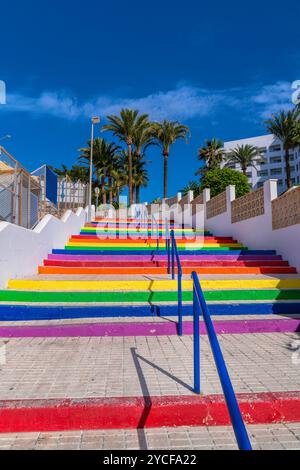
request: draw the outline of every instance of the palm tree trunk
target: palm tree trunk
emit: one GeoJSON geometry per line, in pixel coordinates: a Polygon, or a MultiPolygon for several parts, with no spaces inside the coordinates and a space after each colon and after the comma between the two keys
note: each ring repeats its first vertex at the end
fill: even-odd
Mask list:
{"type": "Polygon", "coordinates": [[[167,189],[168,171],[168,154],[165,153],[164,156],[164,198],[167,198],[167,189]]]}
{"type": "Polygon", "coordinates": [[[102,199],[102,203],[105,204],[106,204],[106,199],[105,182],[105,176],[102,176],[101,179],[101,187],[102,199]]]}
{"type": "Polygon", "coordinates": [[[138,184],[136,187],[136,203],[139,204],[140,202],[140,187],[138,184]]]}
{"type": "Polygon", "coordinates": [[[132,188],[133,194],[133,203],[136,203],[136,187],[134,183],[133,184],[132,188]]]}
{"type": "Polygon", "coordinates": [[[133,194],[132,175],[132,145],[130,144],[128,144],[128,173],[129,193],[129,204],[131,205],[133,202],[133,194]]]}
{"type": "Polygon", "coordinates": [[[109,204],[112,205],[113,203],[113,199],[112,184],[112,178],[110,177],[108,178],[109,190],[109,204]]]}
{"type": "Polygon", "coordinates": [[[121,187],[117,186],[116,190],[117,200],[118,205],[119,204],[120,194],[120,188],[121,187]]]}
{"type": "Polygon", "coordinates": [[[287,184],[287,188],[289,189],[292,187],[291,172],[289,156],[289,150],[287,147],[285,150],[285,166],[286,170],[287,184]]]}

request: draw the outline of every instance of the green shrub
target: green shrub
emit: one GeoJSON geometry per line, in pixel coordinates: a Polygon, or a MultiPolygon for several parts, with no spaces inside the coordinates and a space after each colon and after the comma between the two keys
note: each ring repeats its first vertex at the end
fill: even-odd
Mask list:
{"type": "Polygon", "coordinates": [[[232,169],[226,168],[221,169],[215,169],[206,171],[201,180],[200,186],[201,192],[206,188],[210,188],[210,193],[211,199],[225,190],[228,185],[235,185],[236,191],[236,198],[240,197],[251,191],[251,187],[246,176],[242,173],[232,169]]]}

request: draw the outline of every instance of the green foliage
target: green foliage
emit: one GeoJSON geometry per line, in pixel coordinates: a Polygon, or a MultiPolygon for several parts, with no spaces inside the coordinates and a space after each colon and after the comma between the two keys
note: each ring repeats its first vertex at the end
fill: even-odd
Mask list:
{"type": "Polygon", "coordinates": [[[186,186],[182,189],[181,190],[182,196],[185,196],[189,191],[193,191],[194,194],[194,198],[198,196],[199,195],[201,191],[200,190],[200,183],[199,183],[195,181],[190,181],[187,186],[186,186]]]}
{"type": "Polygon", "coordinates": [[[200,168],[195,174],[202,176],[206,171],[219,168],[222,162],[224,154],[224,145],[222,141],[214,138],[210,140],[206,139],[205,141],[205,145],[199,149],[198,154],[198,158],[200,161],[205,163],[205,166],[200,168]]]}
{"type": "Polygon", "coordinates": [[[76,182],[80,180],[83,183],[87,183],[88,181],[89,176],[88,169],[84,167],[77,165],[73,165],[69,170],[66,165],[62,164],[62,168],[61,169],[53,167],[54,166],[49,166],[49,168],[53,171],[60,177],[64,177],[68,176],[71,181],[76,182]]]}
{"type": "Polygon", "coordinates": [[[170,148],[177,140],[184,139],[187,143],[190,132],[187,126],[184,125],[177,121],[170,121],[165,119],[161,122],[156,122],[152,124],[152,133],[155,143],[161,147],[162,153],[164,157],[164,191],[163,189],[164,198],[167,198],[167,191],[168,169],[168,159],[170,152],[170,148]]]}
{"type": "Polygon", "coordinates": [[[292,188],[291,168],[290,163],[289,150],[295,148],[299,144],[300,140],[300,127],[299,118],[300,108],[298,106],[294,109],[286,112],[282,111],[276,115],[272,115],[272,118],[266,121],[265,124],[269,132],[274,134],[282,143],[285,151],[285,167],[286,171],[287,183],[288,188],[292,188]]]}
{"type": "Polygon", "coordinates": [[[226,158],[227,164],[239,164],[245,175],[248,167],[252,167],[256,168],[255,164],[264,161],[263,157],[259,153],[259,149],[254,146],[246,144],[247,145],[239,145],[228,154],[226,158]]]}
{"type": "Polygon", "coordinates": [[[206,188],[210,188],[211,194],[211,198],[221,193],[225,190],[228,185],[235,185],[236,189],[236,196],[237,198],[242,196],[250,191],[251,187],[245,175],[237,171],[227,168],[219,169],[208,170],[203,177],[200,186],[200,190],[202,191],[206,188]]]}
{"type": "Polygon", "coordinates": [[[152,128],[153,135],[155,140],[162,150],[163,155],[169,156],[170,148],[177,140],[182,139],[187,140],[190,134],[188,127],[182,124],[177,121],[173,121],[163,120],[161,123],[157,122],[153,123],[152,128]]]}
{"type": "Polygon", "coordinates": [[[158,197],[159,198],[155,198],[151,203],[152,204],[161,204],[162,202],[162,200],[158,197]]]}

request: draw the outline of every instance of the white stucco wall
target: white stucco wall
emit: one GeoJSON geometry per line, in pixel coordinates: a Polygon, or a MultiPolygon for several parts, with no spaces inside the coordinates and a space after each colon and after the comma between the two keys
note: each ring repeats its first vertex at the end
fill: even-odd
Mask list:
{"type": "MultiPolygon", "coordinates": [[[[215,235],[224,236],[230,236],[252,249],[274,249],[279,254],[300,272],[300,224],[295,225],[277,230],[272,230],[272,210],[271,201],[277,197],[277,180],[267,180],[264,184],[264,204],[265,214],[232,224],[231,221],[231,201],[235,199],[234,188],[229,186],[226,191],[227,201],[227,212],[210,219],[205,219],[205,227],[215,235]]],[[[205,193],[204,200],[209,200],[209,193],[205,193]]]]}
{"type": "Polygon", "coordinates": [[[5,288],[9,278],[19,278],[32,275],[37,273],[38,266],[53,248],[63,248],[70,236],[79,233],[86,220],[86,210],[81,208],[77,210],[76,214],[69,210],[64,214],[61,220],[56,218],[51,215],[46,215],[34,230],[29,230],[19,226],[5,222],[0,222],[0,288],[5,288]]]}

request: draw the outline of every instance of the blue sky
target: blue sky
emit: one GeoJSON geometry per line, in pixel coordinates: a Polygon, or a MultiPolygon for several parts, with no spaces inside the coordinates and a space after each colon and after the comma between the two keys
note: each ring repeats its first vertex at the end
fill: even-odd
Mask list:
{"type": "MultiPolygon", "coordinates": [[[[0,80],[5,80],[7,87],[7,105],[0,105],[0,135],[11,134],[13,139],[6,143],[6,148],[31,171],[44,163],[56,165],[76,163],[79,147],[84,145],[89,137],[89,120],[91,115],[100,114],[104,123],[106,114],[118,112],[121,107],[135,107],[148,114],[155,120],[163,118],[178,119],[189,126],[192,134],[189,144],[179,143],[172,149],[169,162],[169,195],[174,193],[192,179],[198,167],[197,150],[206,138],[216,137],[226,141],[266,133],[263,122],[271,113],[291,106],[291,82],[300,79],[299,23],[300,11],[299,1],[274,2],[252,0],[251,6],[239,1],[223,1],[205,2],[194,0],[154,0],[150,2],[111,0],[107,2],[91,0],[42,0],[12,0],[1,4],[0,53],[0,80]]],[[[148,201],[162,194],[162,180],[163,162],[158,149],[148,149],[150,186],[142,192],[143,199],[148,201]]]]}

